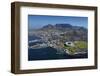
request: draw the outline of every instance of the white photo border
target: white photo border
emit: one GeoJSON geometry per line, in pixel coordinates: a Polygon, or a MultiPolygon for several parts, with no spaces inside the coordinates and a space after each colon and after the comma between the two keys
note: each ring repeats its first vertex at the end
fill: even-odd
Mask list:
{"type": "Polygon", "coordinates": [[[34,69],[52,68],[68,67],[73,67],[77,66],[75,67],[86,66],[94,66],[95,64],[94,59],[95,61],[94,52],[95,54],[94,46],[95,42],[94,44],[94,39],[95,33],[94,35],[95,29],[94,31],[95,25],[94,26],[95,21],[94,23],[95,16],[95,12],[92,10],[88,10],[72,9],[64,9],[60,8],[62,9],[58,8],[60,9],[54,8],[46,8],[42,7],[44,8],[38,7],[27,7],[25,6],[24,8],[24,6],[20,8],[20,68],[21,70],[34,69]],[[88,17],[88,59],[68,59],[52,60],[32,61],[28,61],[28,14],[39,15],[50,15],[54,16],[52,15],[57,16],[75,16],[80,17],[78,16],[84,17],[88,17]]]}

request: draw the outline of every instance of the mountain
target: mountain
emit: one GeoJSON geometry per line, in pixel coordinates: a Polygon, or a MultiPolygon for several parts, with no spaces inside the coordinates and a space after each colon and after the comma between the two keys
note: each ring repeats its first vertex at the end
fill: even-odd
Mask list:
{"type": "Polygon", "coordinates": [[[44,29],[49,28],[72,28],[72,25],[70,24],[59,24],[51,25],[53,24],[50,24],[43,26],[44,29]]]}
{"type": "Polygon", "coordinates": [[[70,24],[55,24],[54,26],[57,28],[72,28],[72,25],[70,24]]]}
{"type": "Polygon", "coordinates": [[[64,31],[68,30],[66,31],[71,30],[80,30],[87,31],[87,28],[79,26],[74,26],[70,24],[65,24],[61,23],[63,24],[56,24],[54,25],[50,24],[46,25],[41,28],[42,29],[47,30],[45,29],[49,30],[47,29],[52,29],[64,31]]]}
{"type": "Polygon", "coordinates": [[[35,36],[39,35],[41,38],[42,35],[45,36],[51,37],[51,34],[54,39],[61,38],[62,38],[64,42],[64,40],[67,41],[80,41],[78,40],[87,41],[88,39],[88,29],[84,27],[80,26],[74,26],[70,24],[65,23],[67,24],[61,23],[59,24],[54,24],[56,25],[50,24],[48,24],[38,29],[34,29],[28,33],[30,34],[28,35],[35,35],[35,36]]]}
{"type": "Polygon", "coordinates": [[[87,47],[88,41],[87,43],[88,39],[88,29],[84,27],[78,26],[74,26],[70,24],[66,24],[62,23],[61,24],[57,24],[53,25],[54,24],[48,24],[38,29],[34,29],[30,32],[29,32],[28,36],[29,38],[27,39],[32,40],[30,39],[35,40],[37,39],[38,41],[38,43],[33,43],[38,45],[36,46],[35,47],[32,43],[33,46],[30,48],[35,48],[39,47],[40,48],[46,46],[46,47],[49,46],[56,49],[62,53],[66,51],[66,53],[68,53],[67,51],[69,51],[70,54],[75,54],[76,52],[76,54],[80,53],[84,54],[82,53],[88,50],[87,49],[88,45],[87,47]],[[67,43],[65,42],[70,42],[67,46],[63,44],[67,43]],[[75,47],[68,47],[68,45],[69,45],[71,44],[75,47]],[[31,37],[33,38],[30,38],[31,37]]]}
{"type": "Polygon", "coordinates": [[[54,25],[50,24],[44,26],[41,28],[45,29],[50,28],[54,28],[54,25]]]}
{"type": "Polygon", "coordinates": [[[61,35],[67,37],[66,41],[67,40],[72,40],[70,41],[75,40],[83,40],[87,41],[87,36],[88,32],[87,28],[80,26],[74,26],[70,24],[59,24],[51,25],[53,24],[49,24],[44,26],[39,30],[45,31],[49,31],[52,32],[56,31],[64,34],[61,35]]]}

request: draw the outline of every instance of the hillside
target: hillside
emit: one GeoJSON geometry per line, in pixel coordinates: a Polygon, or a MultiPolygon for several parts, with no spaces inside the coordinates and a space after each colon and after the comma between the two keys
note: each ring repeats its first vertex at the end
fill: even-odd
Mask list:
{"type": "Polygon", "coordinates": [[[66,37],[66,41],[67,39],[69,41],[70,39],[70,41],[81,40],[87,41],[87,36],[88,32],[87,28],[86,28],[79,26],[73,26],[70,24],[57,24],[53,25],[49,24],[47,25],[46,25],[39,29],[41,31],[46,31],[47,33],[47,31],[52,33],[53,32],[57,32],[62,33],[59,35],[66,37]]]}
{"type": "Polygon", "coordinates": [[[88,37],[87,36],[88,32],[87,28],[82,27],[78,26],[73,26],[70,24],[59,24],[51,25],[53,24],[50,24],[46,25],[41,28],[30,31],[29,34],[29,42],[31,42],[33,42],[29,47],[33,48],[37,48],[48,47],[46,46],[54,48],[58,50],[58,52],[63,53],[65,50],[70,52],[70,54],[75,53],[81,52],[82,53],[87,52],[87,41],[88,37]],[[66,42],[70,42],[74,44],[76,46],[72,47],[67,47],[64,45],[66,42]],[[33,39],[33,41],[32,41],[31,41],[30,40],[31,38],[31,40],[33,39]],[[34,41],[38,41],[36,42],[35,43],[34,41]],[[34,43],[34,46],[33,44],[34,43]],[[84,46],[86,47],[83,47],[84,46]],[[82,47],[84,48],[81,48],[82,47]]]}

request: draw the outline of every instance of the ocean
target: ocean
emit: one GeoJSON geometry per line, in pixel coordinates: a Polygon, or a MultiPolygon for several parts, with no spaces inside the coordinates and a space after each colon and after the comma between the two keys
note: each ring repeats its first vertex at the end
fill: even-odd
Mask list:
{"type": "Polygon", "coordinates": [[[36,60],[48,60],[61,59],[74,59],[85,58],[89,57],[87,56],[88,54],[87,53],[85,54],[69,55],[66,53],[61,54],[57,54],[57,50],[53,48],[49,47],[45,47],[47,48],[35,49],[28,49],[28,59],[29,61],[36,60]]]}
{"type": "MultiPolygon", "coordinates": [[[[38,49],[34,48],[28,48],[28,59],[29,61],[40,60],[49,60],[62,59],[77,59],[84,58],[88,58],[88,53],[83,54],[71,55],[68,54],[64,52],[62,53],[58,53],[58,52],[55,48],[49,47],[45,47],[43,48],[36,48],[38,49]]],[[[33,37],[29,37],[29,41],[30,40],[41,39],[36,37],[31,36],[33,37]]],[[[41,42],[33,42],[28,44],[30,45],[28,46],[35,45],[37,43],[43,43],[41,42]]]]}

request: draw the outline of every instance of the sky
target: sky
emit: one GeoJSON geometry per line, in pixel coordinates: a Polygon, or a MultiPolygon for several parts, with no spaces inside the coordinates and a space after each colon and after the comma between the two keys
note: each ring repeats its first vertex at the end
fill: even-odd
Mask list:
{"type": "Polygon", "coordinates": [[[40,28],[48,24],[54,24],[52,25],[56,24],[60,24],[58,23],[63,24],[70,24],[74,26],[81,26],[87,28],[88,28],[88,17],[82,17],[68,16],[57,16],[43,15],[28,15],[28,25],[29,29],[35,29],[40,28]]]}

